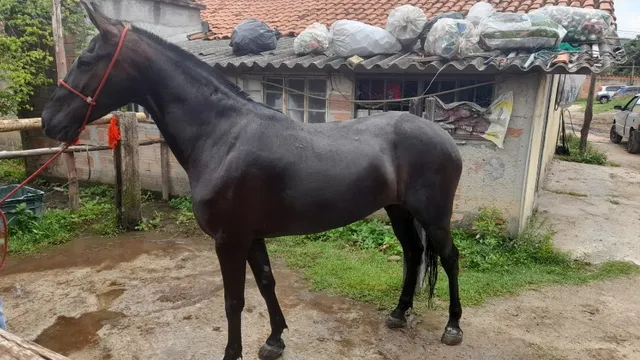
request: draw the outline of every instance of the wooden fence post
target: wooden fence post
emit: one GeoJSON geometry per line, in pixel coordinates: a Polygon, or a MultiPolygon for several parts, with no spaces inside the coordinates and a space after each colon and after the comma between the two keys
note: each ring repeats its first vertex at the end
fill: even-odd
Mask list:
{"type": "MultiPolygon", "coordinates": [[[[66,76],[67,71],[66,56],[64,46],[64,39],[62,23],[61,6],[60,0],[52,0],[52,22],[53,36],[55,51],[57,76],[59,81],[66,76]]],[[[69,200],[69,205],[70,209],[75,210],[79,208],[79,188],[76,169],[75,158],[73,153],[64,153],[62,156],[66,165],[67,169],[69,200]]]]}
{"type": "Polygon", "coordinates": [[[436,102],[434,98],[433,97],[429,97],[425,99],[424,114],[424,118],[431,121],[435,121],[435,114],[436,102]]]}
{"type": "MultiPolygon", "coordinates": [[[[120,190],[119,199],[122,208],[119,223],[124,230],[134,230],[141,220],[141,186],[139,168],[138,133],[138,123],[135,113],[128,112],[126,113],[116,113],[118,119],[121,137],[119,144],[119,149],[115,150],[118,156],[114,153],[115,159],[115,163],[120,162],[121,174],[120,184],[118,184],[118,171],[116,168],[116,188],[120,190]]],[[[118,202],[118,195],[116,195],[116,202],[118,202]]]]}
{"type": "Polygon", "coordinates": [[[162,199],[168,202],[171,190],[170,169],[170,150],[165,141],[160,144],[161,169],[162,183],[162,199]]]}
{"type": "Polygon", "coordinates": [[[412,99],[410,102],[410,107],[409,112],[412,114],[422,117],[424,109],[424,101],[423,103],[424,98],[421,97],[416,99],[412,99]]]}

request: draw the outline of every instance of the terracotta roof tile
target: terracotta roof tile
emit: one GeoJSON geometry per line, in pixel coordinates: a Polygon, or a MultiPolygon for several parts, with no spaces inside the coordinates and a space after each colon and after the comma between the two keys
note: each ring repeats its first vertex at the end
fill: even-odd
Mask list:
{"type": "MultiPolygon", "coordinates": [[[[466,15],[468,11],[478,0],[406,0],[402,1],[386,0],[233,0],[195,0],[207,7],[200,12],[202,20],[208,22],[211,30],[210,38],[228,38],[237,24],[248,18],[257,18],[278,29],[284,35],[295,35],[314,22],[320,22],[329,27],[335,20],[346,19],[363,21],[375,26],[384,27],[389,13],[393,8],[405,4],[409,4],[422,8],[429,18],[448,11],[459,11],[466,15]]],[[[600,9],[614,14],[614,0],[485,0],[501,11],[526,12],[547,5],[565,5],[577,7],[600,9]]]]}

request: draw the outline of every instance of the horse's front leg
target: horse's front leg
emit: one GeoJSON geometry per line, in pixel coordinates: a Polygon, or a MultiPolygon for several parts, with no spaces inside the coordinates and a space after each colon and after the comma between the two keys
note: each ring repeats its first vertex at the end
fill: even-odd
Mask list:
{"type": "Polygon", "coordinates": [[[225,310],[228,323],[228,340],[223,360],[236,360],[242,358],[241,316],[245,303],[244,294],[247,256],[251,241],[250,239],[239,239],[226,237],[223,239],[216,239],[216,253],[220,264],[223,280],[225,303],[225,310]]]}
{"type": "Polygon", "coordinates": [[[271,334],[261,348],[258,355],[260,360],[275,360],[281,356],[285,348],[285,344],[281,337],[283,330],[287,328],[285,319],[275,293],[275,287],[276,283],[273,275],[267,249],[263,238],[254,240],[249,252],[248,261],[253,273],[260,292],[266,303],[270,319],[271,329],[271,334]]]}

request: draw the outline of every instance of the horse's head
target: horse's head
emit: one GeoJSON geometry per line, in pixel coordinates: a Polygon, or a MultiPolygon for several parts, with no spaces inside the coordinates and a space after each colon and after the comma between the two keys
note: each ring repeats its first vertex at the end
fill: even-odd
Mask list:
{"type": "MultiPolygon", "coordinates": [[[[86,97],[93,97],[100,84],[115,53],[124,30],[124,24],[113,20],[101,13],[97,5],[93,4],[89,5],[81,1],[91,21],[100,32],[90,42],[88,46],[75,60],[64,80],[65,84],[79,93],[77,94],[64,86],[59,85],[52,94],[42,113],[42,128],[48,137],[61,141],[71,141],[79,135],[91,99],[83,99],[80,94],[86,97]]],[[[101,90],[87,123],[89,123],[130,102],[133,96],[131,69],[127,61],[125,53],[134,47],[132,36],[128,35],[119,55],[101,90]]]]}

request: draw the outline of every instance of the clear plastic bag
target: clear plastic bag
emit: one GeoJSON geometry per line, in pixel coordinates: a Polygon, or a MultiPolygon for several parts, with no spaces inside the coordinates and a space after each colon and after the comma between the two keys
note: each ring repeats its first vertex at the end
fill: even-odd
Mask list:
{"type": "Polygon", "coordinates": [[[357,21],[349,20],[338,20],[332,24],[330,31],[330,47],[337,56],[344,57],[350,57],[356,55],[364,57],[387,54],[394,54],[401,51],[401,45],[397,39],[390,33],[387,30],[357,21]]]}
{"type": "Polygon", "coordinates": [[[328,50],[329,46],[329,31],[325,25],[318,23],[314,23],[309,26],[294,39],[293,49],[295,54],[300,55],[304,55],[313,53],[316,54],[322,53],[328,50]]]}
{"type": "Polygon", "coordinates": [[[466,20],[473,24],[477,26],[482,20],[491,16],[496,12],[492,5],[486,2],[478,2],[472,6],[469,10],[466,20]]]}
{"type": "Polygon", "coordinates": [[[235,27],[232,33],[229,45],[232,47],[234,55],[240,56],[250,54],[259,54],[266,51],[270,51],[276,49],[278,40],[281,36],[278,30],[271,29],[266,23],[256,19],[246,19],[235,27]]]}
{"type": "Polygon", "coordinates": [[[563,80],[561,80],[559,85],[560,89],[559,88],[560,93],[559,97],[558,104],[561,108],[567,108],[573,104],[577,98],[579,94],[581,88],[586,78],[586,75],[571,74],[573,75],[565,75],[563,80]]]}
{"type": "Polygon", "coordinates": [[[441,56],[448,59],[461,59],[483,51],[477,46],[478,41],[477,32],[474,26],[466,20],[462,20],[449,18],[442,18],[435,23],[427,35],[424,49],[428,54],[441,56]]]}
{"type": "Polygon", "coordinates": [[[527,50],[534,51],[545,48],[556,48],[561,42],[567,31],[561,26],[549,17],[543,14],[534,14],[500,13],[498,12],[480,22],[478,30],[479,34],[479,45],[486,50],[527,50]]]}
{"type": "Polygon", "coordinates": [[[393,9],[390,13],[387,20],[386,29],[391,34],[400,42],[403,47],[414,45],[423,32],[427,21],[427,17],[423,10],[417,7],[410,5],[403,5],[393,9]]]}
{"type": "Polygon", "coordinates": [[[563,42],[600,42],[607,36],[611,35],[613,31],[611,23],[612,23],[611,15],[606,12],[601,10],[564,6],[546,6],[528,13],[531,14],[539,14],[547,16],[567,30],[563,42]]]}

